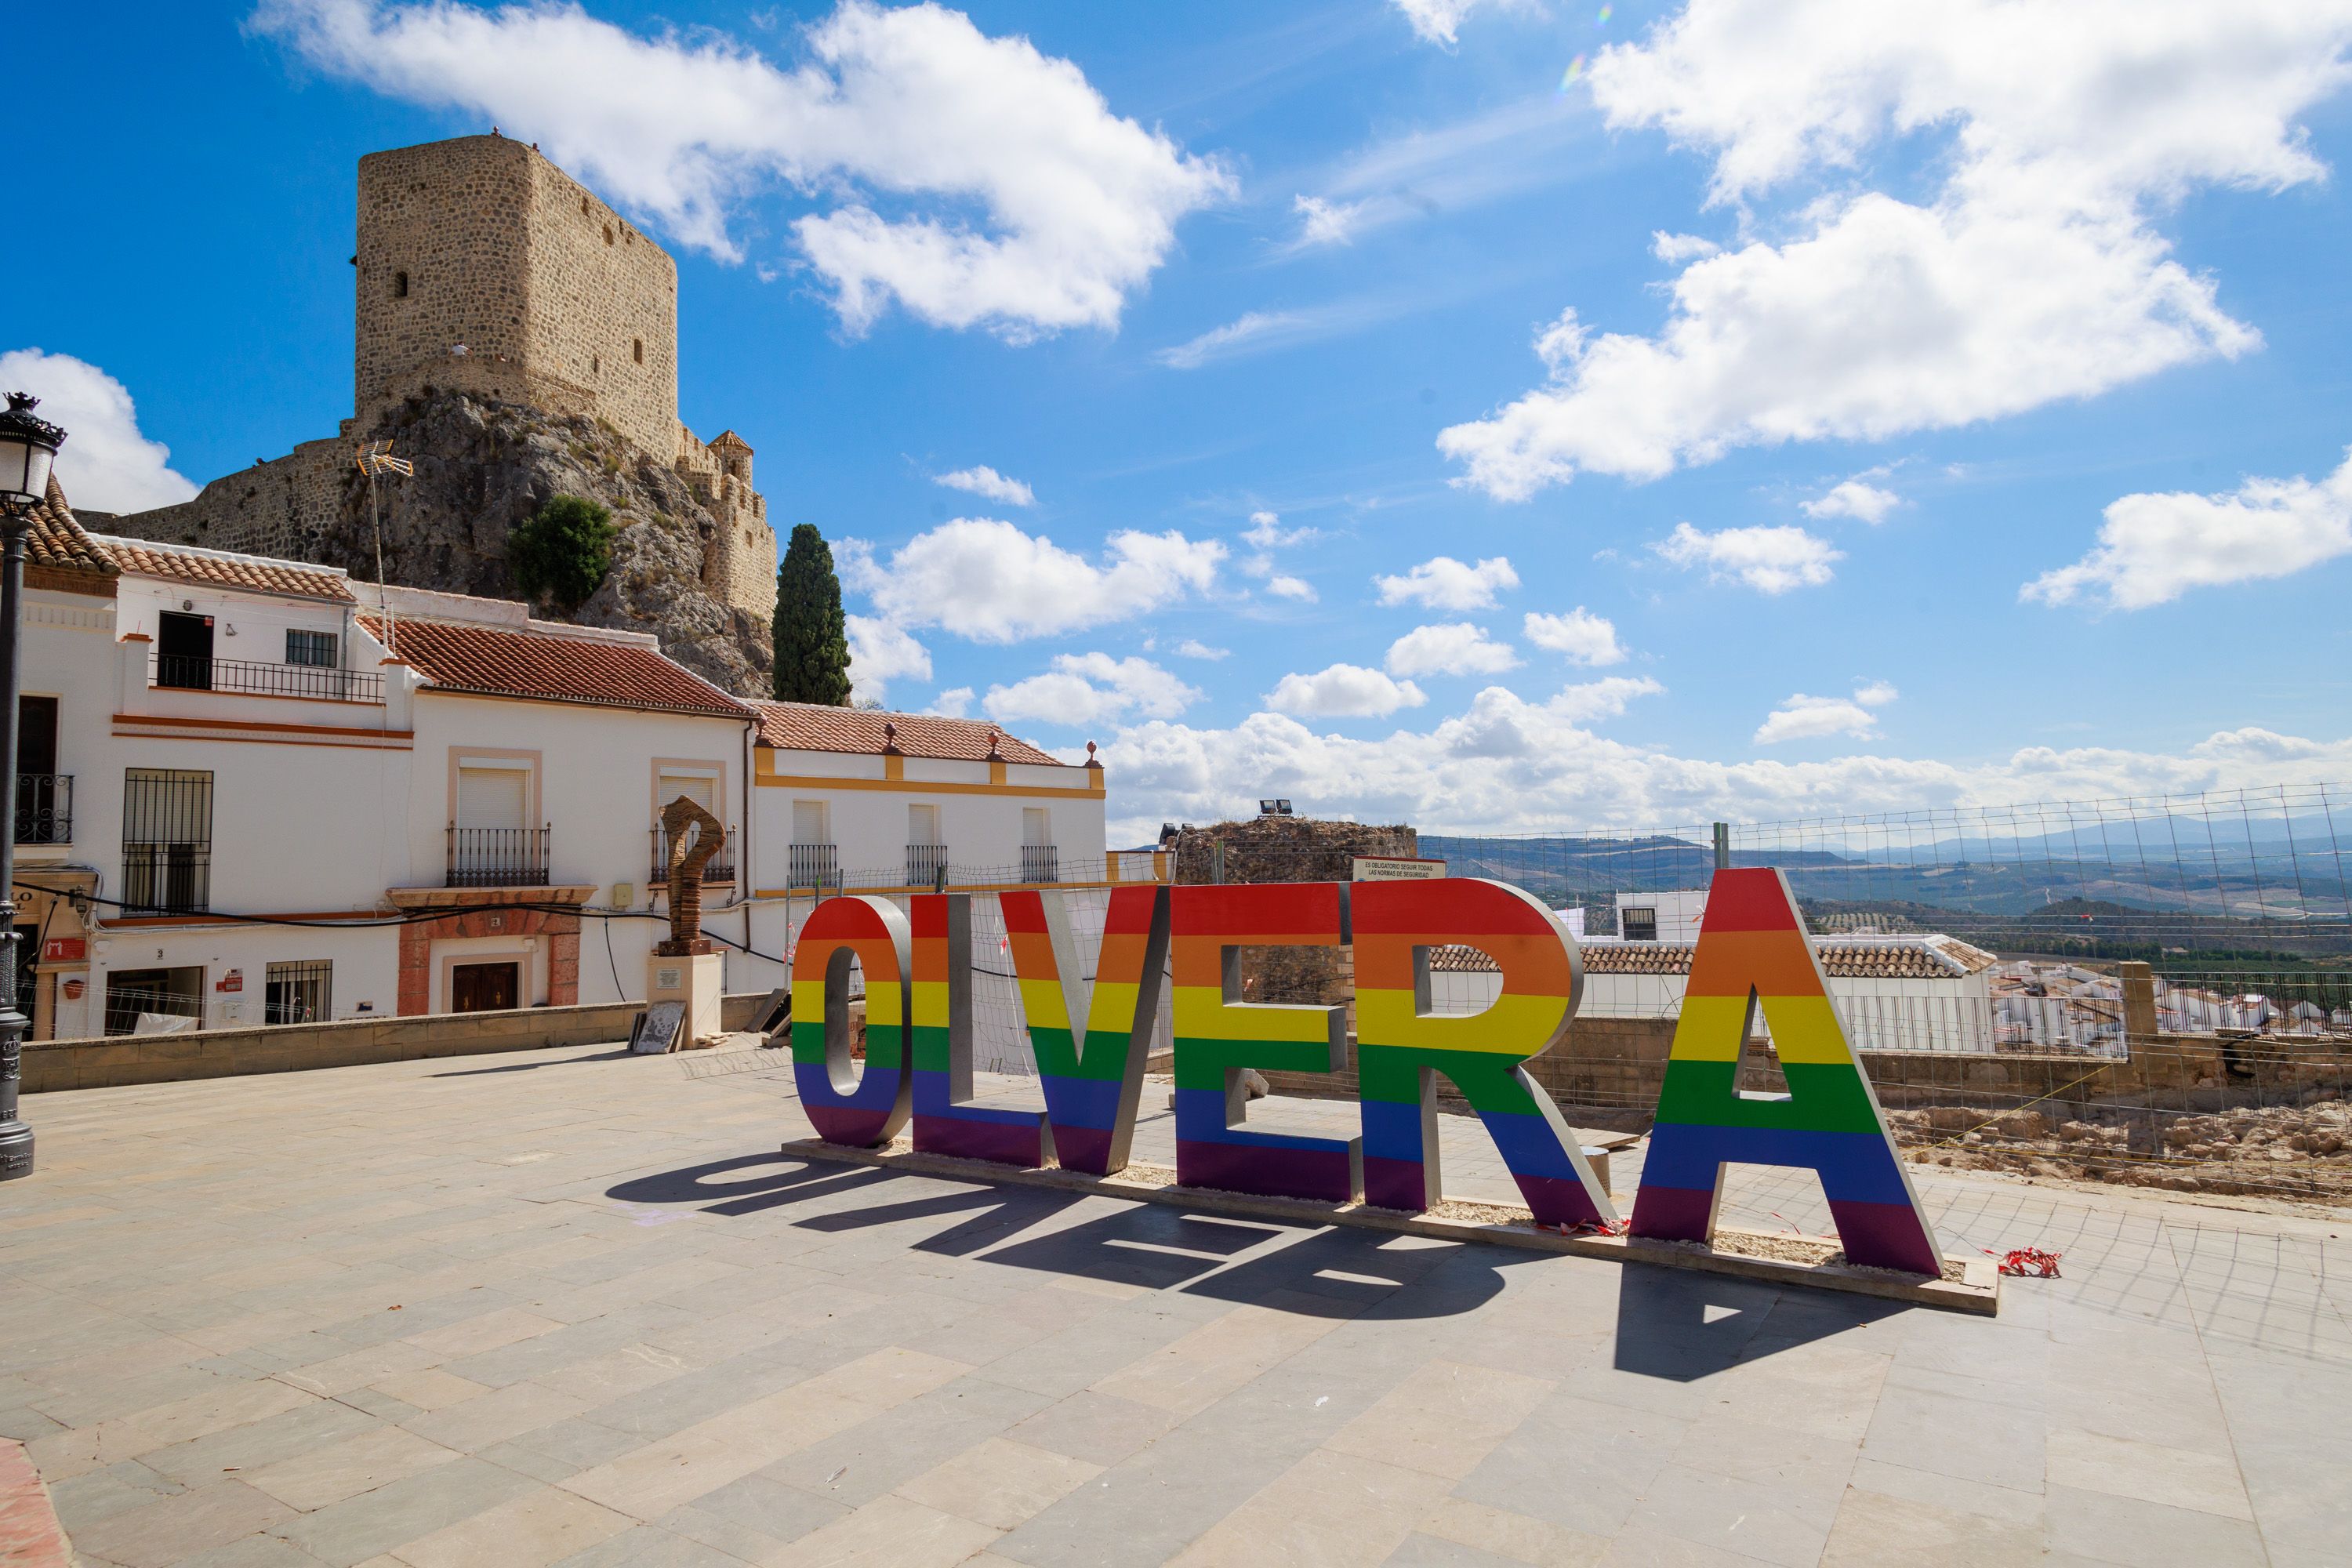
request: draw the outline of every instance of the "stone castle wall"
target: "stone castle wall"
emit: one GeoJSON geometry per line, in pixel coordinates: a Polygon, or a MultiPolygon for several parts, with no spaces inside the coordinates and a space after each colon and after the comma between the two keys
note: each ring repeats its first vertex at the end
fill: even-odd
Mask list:
{"type": "Polygon", "coordinates": [[[593,411],[648,454],[667,459],[677,442],[676,265],[663,249],[527,144],[495,136],[477,136],[371,153],[360,160],[355,289],[354,408],[362,426],[420,382],[572,414],[580,394],[593,400],[593,411]]]}
{"type": "Polygon", "coordinates": [[[714,533],[706,542],[703,579],[706,588],[721,599],[763,615],[772,614],[778,556],[775,534],[767,520],[764,499],[752,486],[752,449],[730,430],[706,446],[681,425],[677,468],[717,522],[714,533]]]}
{"type": "Polygon", "coordinates": [[[346,475],[355,475],[350,439],[340,436],[299,444],[289,456],[244,469],[211,482],[188,501],[113,520],[108,530],[130,537],[289,559],[310,559],[322,523],[341,506],[346,475]]]}

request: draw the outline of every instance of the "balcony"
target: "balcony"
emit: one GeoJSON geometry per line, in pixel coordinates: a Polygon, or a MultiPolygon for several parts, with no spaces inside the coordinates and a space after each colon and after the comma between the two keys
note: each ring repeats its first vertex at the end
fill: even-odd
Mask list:
{"type": "Polygon", "coordinates": [[[789,846],[788,865],[788,886],[793,888],[839,887],[841,880],[837,846],[831,844],[795,844],[789,846]]]}
{"type": "MultiPolygon", "coordinates": [[[[730,833],[723,837],[719,850],[703,867],[700,879],[704,885],[732,884],[736,879],[735,853],[735,834],[730,833]]],[[[656,825],[650,833],[652,853],[649,883],[656,888],[667,885],[668,878],[669,844],[666,831],[656,825]]]]}
{"type": "Polygon", "coordinates": [[[123,912],[128,915],[184,914],[206,912],[209,900],[209,842],[173,842],[133,841],[123,844],[123,912]]]}
{"type": "Polygon", "coordinates": [[[548,886],[551,828],[463,828],[453,825],[447,828],[446,888],[499,888],[548,886]]]}
{"type": "Polygon", "coordinates": [[[157,689],[205,690],[312,700],[378,704],[383,703],[383,678],[380,673],[321,666],[229,660],[197,656],[157,655],[151,661],[151,682],[157,689]]]}
{"type": "Polygon", "coordinates": [[[19,845],[63,846],[71,844],[72,776],[37,773],[18,773],[15,799],[14,841],[19,845]]]}
{"type": "Polygon", "coordinates": [[[907,845],[906,849],[907,883],[910,886],[928,888],[943,886],[948,873],[950,850],[946,845],[907,845]]]}
{"type": "Polygon", "coordinates": [[[1022,849],[1022,880],[1025,883],[1054,883],[1058,881],[1058,847],[1051,845],[1023,845],[1022,849]]]}

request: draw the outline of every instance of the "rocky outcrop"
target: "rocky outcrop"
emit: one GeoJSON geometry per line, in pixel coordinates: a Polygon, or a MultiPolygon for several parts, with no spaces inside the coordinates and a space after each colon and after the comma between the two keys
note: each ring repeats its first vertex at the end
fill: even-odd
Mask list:
{"type": "MultiPolygon", "coordinates": [[[[414,463],[413,477],[382,476],[377,482],[384,578],[401,586],[502,598],[524,599],[507,569],[509,532],[559,493],[584,496],[607,506],[619,531],[607,579],[587,601],[568,614],[542,601],[532,607],[543,618],[655,634],[666,654],[736,696],[770,696],[772,653],[771,618],[728,603],[727,552],[710,548],[721,523],[687,477],[641,452],[607,424],[452,391],[428,389],[393,409],[358,439],[391,439],[394,455],[414,463]]],[[[293,454],[213,482],[193,501],[111,520],[101,530],[144,539],[306,561],[345,568],[360,584],[376,581],[376,530],[371,522],[368,483],[354,463],[355,439],[349,435],[298,446],[293,454]]]]}
{"type": "MultiPolygon", "coordinates": [[[[771,689],[772,631],[769,623],[723,601],[717,587],[702,582],[707,543],[718,524],[680,474],[644,455],[603,423],[439,390],[408,400],[363,437],[391,439],[394,453],[415,463],[413,477],[383,477],[377,481],[385,577],[418,588],[509,598],[523,598],[509,574],[504,547],[509,531],[558,493],[585,496],[609,508],[619,531],[607,579],[587,601],[568,614],[541,603],[533,613],[575,624],[654,633],[667,655],[737,696],[766,696],[771,689]]],[[[377,566],[366,479],[353,467],[341,486],[341,498],[301,550],[303,558],[343,567],[357,578],[373,582],[377,566]]]]}

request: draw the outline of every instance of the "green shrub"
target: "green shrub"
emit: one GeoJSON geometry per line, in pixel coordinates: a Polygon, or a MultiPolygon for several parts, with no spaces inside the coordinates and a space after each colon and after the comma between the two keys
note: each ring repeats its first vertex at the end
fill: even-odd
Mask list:
{"type": "Polygon", "coordinates": [[[517,587],[530,597],[547,596],[566,612],[578,608],[601,585],[612,564],[612,546],[618,531],[607,508],[590,499],[561,493],[544,503],[531,518],[510,531],[507,546],[508,565],[517,587]]]}

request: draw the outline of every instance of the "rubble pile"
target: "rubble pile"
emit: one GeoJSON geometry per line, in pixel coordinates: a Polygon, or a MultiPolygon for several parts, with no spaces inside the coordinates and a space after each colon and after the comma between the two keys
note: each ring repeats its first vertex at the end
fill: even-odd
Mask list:
{"type": "Polygon", "coordinates": [[[2352,1105],[2323,1089],[2293,1105],[2240,1108],[2187,1116],[2128,1106],[2107,1108],[2111,1121],[2063,1118],[2029,1109],[2002,1111],[1952,1106],[1887,1110],[1888,1125],[1916,1162],[1968,1169],[2026,1171],[2034,1174],[2193,1192],[2314,1197],[2340,1202],[2352,1195],[2352,1105]]]}

